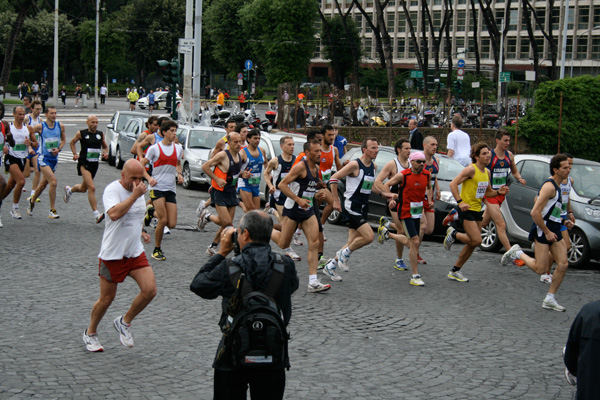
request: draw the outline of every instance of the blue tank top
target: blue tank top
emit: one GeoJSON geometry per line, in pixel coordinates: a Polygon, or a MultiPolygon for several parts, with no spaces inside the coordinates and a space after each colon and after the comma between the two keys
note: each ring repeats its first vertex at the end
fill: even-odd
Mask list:
{"type": "Polygon", "coordinates": [[[154,133],[155,139],[155,144],[160,142],[165,138],[161,136],[156,132],[154,133]]]}
{"type": "Polygon", "coordinates": [[[258,148],[256,149],[260,152],[258,157],[253,157],[250,152],[249,148],[242,149],[246,152],[248,161],[246,166],[251,174],[251,177],[247,179],[243,179],[244,183],[244,186],[259,186],[264,162],[262,151],[258,148]]]}
{"type": "Polygon", "coordinates": [[[504,159],[499,159],[497,155],[492,148],[492,156],[490,164],[486,167],[491,171],[491,185],[492,189],[496,190],[500,188],[507,183],[507,178],[511,170],[510,163],[510,159],[508,151],[505,150],[504,159]]]}
{"type": "Polygon", "coordinates": [[[56,158],[59,156],[51,154],[51,150],[59,147],[61,138],[61,129],[60,122],[55,121],[55,125],[52,129],[48,126],[46,122],[42,122],[42,131],[39,137],[39,141],[40,151],[43,156],[47,158],[56,158]]]}

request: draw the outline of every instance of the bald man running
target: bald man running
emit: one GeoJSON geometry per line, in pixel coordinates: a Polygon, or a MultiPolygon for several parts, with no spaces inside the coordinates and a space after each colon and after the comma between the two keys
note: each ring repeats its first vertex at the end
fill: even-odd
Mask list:
{"type": "Polygon", "coordinates": [[[88,198],[96,223],[100,223],[104,218],[104,214],[99,213],[97,209],[97,202],[95,192],[94,178],[98,169],[100,156],[104,159],[107,159],[107,144],[103,132],[97,130],[98,126],[98,119],[95,115],[90,115],[86,122],[88,129],[78,131],[70,143],[70,147],[73,154],[73,160],[77,160],[77,171],[78,175],[83,177],[83,182],[72,187],[65,185],[65,193],[63,199],[67,204],[73,192],[74,193],[88,193],[88,198]],[[80,151],[78,155],[76,149],[76,145],[79,140],[80,144],[80,151]]]}

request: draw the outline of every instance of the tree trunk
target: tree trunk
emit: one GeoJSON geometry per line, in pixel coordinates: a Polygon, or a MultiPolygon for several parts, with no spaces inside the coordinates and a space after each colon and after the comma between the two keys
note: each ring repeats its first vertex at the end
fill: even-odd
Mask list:
{"type": "Polygon", "coordinates": [[[353,95],[358,98],[360,94],[359,71],[359,53],[357,45],[354,41],[350,39],[350,34],[347,22],[347,19],[349,15],[353,5],[351,2],[349,9],[344,14],[342,11],[338,0],[335,0],[336,7],[342,19],[342,21],[347,37],[347,41],[350,48],[353,60],[353,72],[352,77],[353,91],[353,95]]]}
{"type": "Polygon", "coordinates": [[[358,0],[353,0],[353,4],[356,5],[359,10],[366,20],[373,32],[376,42],[376,48],[379,55],[380,63],[382,68],[386,68],[386,59],[382,49],[383,48],[380,30],[373,22],[373,21],[362,7],[358,0]]]}
{"type": "MultiPolygon", "coordinates": [[[[452,41],[450,34],[450,24],[448,23],[445,27],[445,45],[448,62],[447,73],[447,81],[446,86],[450,92],[453,85],[451,85],[452,81],[452,41]]],[[[451,0],[446,0],[445,4],[446,6],[446,11],[448,14],[449,21],[452,19],[453,12],[451,0]]]]}
{"type": "Polygon", "coordinates": [[[383,13],[383,9],[387,3],[387,1],[382,8],[381,0],[375,0],[375,5],[381,38],[381,50],[385,59],[388,84],[388,91],[387,98],[395,98],[395,87],[393,58],[391,38],[387,30],[383,13]]]}
{"type": "Polygon", "coordinates": [[[335,48],[331,38],[330,30],[330,25],[328,21],[320,9],[319,8],[319,13],[321,18],[326,35],[326,39],[330,50],[331,62],[332,67],[333,71],[333,81],[336,87],[343,89],[344,86],[343,81],[344,78],[341,72],[339,64],[337,57],[335,53],[335,48]]]}
{"type": "Polygon", "coordinates": [[[0,75],[0,86],[3,86],[5,92],[7,91],[14,55],[16,43],[19,37],[25,19],[31,5],[31,0],[26,0],[18,6],[19,10],[17,17],[12,27],[6,49],[4,61],[1,74],[0,75]]]}
{"type": "Polygon", "coordinates": [[[539,68],[539,54],[535,37],[531,17],[532,10],[528,0],[523,0],[523,9],[525,14],[525,18],[530,45],[532,49],[533,53],[533,65],[535,73],[535,78],[537,83],[538,78],[539,68]]]}
{"type": "Polygon", "coordinates": [[[476,74],[480,76],[481,65],[480,58],[481,58],[479,50],[478,30],[478,26],[477,11],[475,5],[475,0],[470,0],[471,8],[473,16],[473,27],[474,25],[473,33],[473,37],[474,49],[476,61],[476,74]]]}

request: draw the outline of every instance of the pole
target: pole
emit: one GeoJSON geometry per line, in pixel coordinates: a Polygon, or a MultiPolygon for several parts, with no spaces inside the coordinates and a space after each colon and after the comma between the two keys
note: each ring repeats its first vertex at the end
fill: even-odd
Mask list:
{"type": "Polygon", "coordinates": [[[517,154],[518,142],[519,121],[520,99],[520,90],[518,90],[517,102],[516,119],[515,141],[514,155],[515,154],[517,154]]]}
{"type": "Polygon", "coordinates": [[[481,90],[481,94],[480,113],[480,121],[479,123],[480,127],[479,132],[479,136],[478,141],[480,142],[481,140],[483,124],[483,111],[484,103],[483,105],[484,98],[483,87],[481,90]]]}
{"type": "Polygon", "coordinates": [[[53,72],[53,102],[56,107],[58,103],[58,90],[59,92],[58,85],[58,20],[59,0],[55,0],[55,16],[54,23],[55,21],[54,30],[54,49],[53,72]]]}
{"type": "Polygon", "coordinates": [[[101,0],[96,0],[96,35],[95,58],[95,67],[94,100],[94,108],[97,109],[98,97],[98,90],[99,80],[98,76],[99,66],[99,22],[100,4],[101,0]]]}
{"type": "MultiPolygon", "coordinates": [[[[183,92],[182,105],[184,110],[184,114],[187,118],[191,118],[191,102],[192,86],[191,88],[192,80],[192,54],[185,53],[184,56],[183,79],[183,92]]],[[[186,5],[185,20],[185,26],[184,37],[187,39],[193,38],[194,8],[193,0],[186,0],[185,5],[186,5]]]]}
{"type": "Polygon", "coordinates": [[[560,73],[560,79],[564,79],[565,69],[566,50],[567,40],[567,32],[569,15],[570,9],[569,4],[570,6],[570,0],[566,0],[565,6],[564,21],[563,27],[562,48],[561,62],[560,73]]]}
{"type": "Polygon", "coordinates": [[[500,52],[500,56],[498,72],[498,77],[497,100],[497,110],[499,114],[501,107],[501,97],[502,87],[501,76],[503,68],[503,61],[504,39],[504,34],[506,15],[504,19],[503,19],[501,35],[500,52]]]}
{"type": "Polygon", "coordinates": [[[194,47],[193,52],[194,56],[193,63],[193,77],[192,82],[193,86],[192,95],[192,119],[199,115],[200,109],[200,94],[202,89],[201,86],[201,52],[202,30],[202,0],[196,0],[194,22],[194,47]]]}
{"type": "Polygon", "coordinates": [[[561,139],[562,118],[563,102],[563,92],[561,91],[560,101],[559,114],[559,119],[558,138],[558,153],[560,153],[561,139]]]}

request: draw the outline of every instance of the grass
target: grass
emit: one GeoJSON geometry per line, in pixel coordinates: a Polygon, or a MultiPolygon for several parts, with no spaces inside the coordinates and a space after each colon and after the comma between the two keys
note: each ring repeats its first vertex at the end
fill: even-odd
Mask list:
{"type": "Polygon", "coordinates": [[[2,100],[3,103],[7,105],[21,105],[24,103],[20,100],[10,99],[5,99],[7,100],[2,100]]]}

